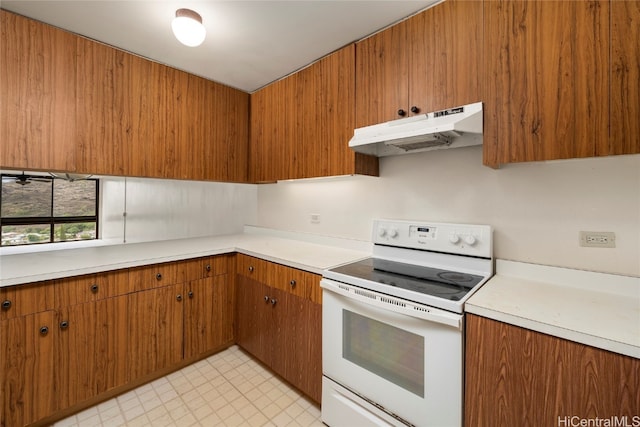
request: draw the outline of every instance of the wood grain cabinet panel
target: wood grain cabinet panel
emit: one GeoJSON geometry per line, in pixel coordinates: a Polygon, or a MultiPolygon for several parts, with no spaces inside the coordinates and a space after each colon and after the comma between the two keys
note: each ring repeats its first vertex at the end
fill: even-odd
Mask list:
{"type": "Polygon", "coordinates": [[[610,139],[608,147],[599,147],[599,155],[640,153],[640,88],[640,1],[611,1],[611,84],[610,139]]]}
{"type": "Polygon", "coordinates": [[[472,1],[446,0],[410,18],[356,43],[356,127],[362,127],[414,115],[481,101],[482,68],[482,25],[483,19],[482,2],[472,1]]]}
{"type": "Polygon", "coordinates": [[[236,342],[286,380],[319,403],[321,396],[322,363],[321,358],[321,307],[314,286],[319,287],[319,276],[293,268],[238,254],[237,264],[238,268],[235,304],[236,308],[236,342]],[[247,273],[246,264],[251,265],[261,265],[260,269],[247,273]],[[260,270],[266,270],[266,274],[261,274],[260,270]]]}
{"type": "Polygon", "coordinates": [[[598,145],[609,141],[609,1],[585,1],[575,2],[555,1],[527,2],[505,1],[484,1],[484,54],[485,60],[484,101],[485,110],[484,165],[495,167],[503,163],[533,161],[594,156],[598,145]]]}
{"type": "Polygon", "coordinates": [[[186,287],[186,297],[184,310],[184,359],[190,359],[227,344],[231,344],[234,338],[233,329],[233,304],[231,288],[228,275],[224,274],[190,282],[186,287]]]}
{"type": "Polygon", "coordinates": [[[0,387],[0,393],[2,405],[0,413],[0,425],[8,427],[21,427],[35,422],[53,413],[56,409],[56,389],[54,383],[56,327],[55,322],[55,311],[44,311],[38,313],[17,317],[7,320],[0,321],[0,387]]]}
{"type": "Polygon", "coordinates": [[[355,78],[354,73],[355,55],[354,46],[350,45],[325,57],[305,68],[256,92],[251,95],[250,152],[250,180],[254,182],[270,182],[278,180],[352,174],[378,175],[378,160],[374,157],[358,155],[348,148],[348,141],[352,137],[354,126],[355,78]]]}
{"type": "Polygon", "coordinates": [[[38,169],[64,171],[76,171],[75,146],[76,107],[75,68],[75,36],[0,9],[0,32],[1,36],[0,51],[0,167],[7,168],[38,169]]]}
{"type": "Polygon", "coordinates": [[[467,314],[466,326],[465,375],[465,425],[470,427],[531,426],[571,425],[570,421],[560,424],[559,420],[569,419],[574,416],[580,419],[606,419],[626,416],[629,423],[640,413],[640,360],[473,315],[467,314]]]}
{"type": "Polygon", "coordinates": [[[66,278],[52,281],[55,298],[55,305],[57,308],[70,306],[83,303],[127,294],[134,291],[133,282],[129,281],[129,277],[127,269],[113,271],[66,278]]]}
{"type": "Polygon", "coordinates": [[[44,281],[25,285],[0,287],[0,320],[4,320],[8,319],[45,311],[53,309],[55,305],[53,281],[44,281]]]}
{"type": "Polygon", "coordinates": [[[129,296],[128,307],[128,313],[136,313],[135,321],[130,321],[128,325],[128,378],[134,380],[177,364],[182,360],[183,352],[183,311],[184,285],[182,283],[134,293],[129,296]]]}
{"type": "Polygon", "coordinates": [[[58,411],[67,408],[127,383],[127,342],[129,313],[128,308],[128,295],[64,307],[59,310],[57,317],[58,339],[56,343],[56,396],[58,411]]]}

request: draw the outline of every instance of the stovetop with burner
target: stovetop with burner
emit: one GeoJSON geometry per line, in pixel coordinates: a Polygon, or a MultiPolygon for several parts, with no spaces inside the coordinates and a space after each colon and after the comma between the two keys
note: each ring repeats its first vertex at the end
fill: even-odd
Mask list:
{"type": "Polygon", "coordinates": [[[376,220],[374,224],[373,237],[374,247],[373,257],[325,270],[323,277],[411,301],[461,313],[464,301],[493,275],[492,240],[492,228],[484,225],[453,224],[382,220],[376,220]]]}

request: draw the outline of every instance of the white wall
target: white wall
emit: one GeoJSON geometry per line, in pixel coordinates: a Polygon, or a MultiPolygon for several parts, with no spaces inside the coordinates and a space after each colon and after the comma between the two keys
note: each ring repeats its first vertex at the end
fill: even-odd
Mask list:
{"type": "Polygon", "coordinates": [[[482,147],[470,147],[384,158],[380,159],[380,177],[345,177],[337,179],[284,182],[258,186],[258,226],[370,240],[371,221],[375,218],[420,219],[433,221],[488,224],[494,227],[494,253],[496,258],[614,273],[640,276],[640,155],[616,156],[599,158],[506,165],[497,171],[482,165],[482,147]],[[584,248],[578,246],[579,230],[594,231],[612,231],[616,233],[616,249],[584,248]],[[310,224],[310,213],[320,214],[320,224],[310,224]]]}
{"type": "Polygon", "coordinates": [[[243,231],[244,224],[256,222],[257,202],[257,189],[255,185],[134,178],[105,177],[101,179],[101,202],[102,210],[101,235],[103,239],[129,243],[239,233],[243,231]],[[127,213],[125,222],[123,215],[125,208],[127,213]]]}

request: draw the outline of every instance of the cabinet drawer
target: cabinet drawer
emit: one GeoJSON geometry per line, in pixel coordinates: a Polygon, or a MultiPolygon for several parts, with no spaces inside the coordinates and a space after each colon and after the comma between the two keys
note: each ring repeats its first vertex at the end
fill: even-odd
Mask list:
{"type": "Polygon", "coordinates": [[[200,279],[204,277],[205,271],[203,265],[203,258],[197,258],[193,259],[175,262],[176,276],[175,283],[182,283],[200,279]]]}
{"type": "Polygon", "coordinates": [[[269,275],[268,271],[270,262],[261,259],[245,255],[239,254],[237,259],[236,268],[236,273],[245,276],[262,283],[267,283],[269,275]]]}
{"type": "Polygon", "coordinates": [[[55,305],[59,308],[126,294],[134,291],[133,285],[129,278],[128,270],[124,269],[109,272],[99,273],[68,278],[60,279],[54,281],[55,298],[55,305]]]}
{"type": "Polygon", "coordinates": [[[177,283],[178,271],[178,265],[172,261],[168,263],[163,263],[146,266],[130,268],[129,271],[129,279],[132,283],[136,291],[152,289],[177,283]]]}
{"type": "Polygon", "coordinates": [[[201,258],[201,267],[204,272],[204,277],[208,277],[226,274],[233,268],[234,255],[224,254],[226,255],[219,255],[201,258]]]}
{"type": "Polygon", "coordinates": [[[52,309],[54,305],[54,287],[52,281],[43,281],[30,284],[12,286],[0,288],[0,320],[8,319],[40,312],[52,309]]]}

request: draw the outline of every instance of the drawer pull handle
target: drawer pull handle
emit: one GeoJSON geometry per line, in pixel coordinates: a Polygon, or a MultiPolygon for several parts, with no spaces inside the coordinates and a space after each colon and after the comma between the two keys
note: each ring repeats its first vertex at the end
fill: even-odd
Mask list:
{"type": "Polygon", "coordinates": [[[296,280],[291,280],[290,283],[290,285],[293,289],[296,285],[296,280]]]}
{"type": "Polygon", "coordinates": [[[68,328],[69,324],[68,321],[62,321],[60,324],[60,329],[64,330],[68,328]]]}
{"type": "Polygon", "coordinates": [[[189,291],[188,294],[188,296],[191,300],[194,296],[194,295],[193,291],[189,291]]]}
{"type": "Polygon", "coordinates": [[[275,299],[271,299],[271,301],[270,301],[272,306],[275,306],[277,302],[277,299],[273,298],[275,299]]]}
{"type": "Polygon", "coordinates": [[[410,110],[413,114],[419,113],[420,109],[416,106],[412,106],[410,110]]]}
{"type": "Polygon", "coordinates": [[[254,271],[254,267],[253,266],[249,266],[248,268],[249,272],[253,272],[254,271]]]}
{"type": "Polygon", "coordinates": [[[92,284],[94,285],[91,285],[90,289],[93,294],[94,292],[94,294],[98,292],[99,288],[97,284],[92,284]]]}
{"type": "Polygon", "coordinates": [[[206,271],[209,272],[211,271],[211,266],[212,265],[208,264],[206,266],[206,271]]]}
{"type": "Polygon", "coordinates": [[[182,296],[183,295],[179,294],[176,296],[176,300],[180,302],[181,300],[182,302],[182,296]]]}
{"type": "Polygon", "coordinates": [[[157,273],[156,276],[156,278],[158,281],[162,279],[162,275],[161,273],[157,273]]]}
{"type": "Polygon", "coordinates": [[[264,301],[267,302],[269,301],[269,296],[265,295],[264,297],[264,301]]]}
{"type": "Polygon", "coordinates": [[[12,302],[10,300],[6,300],[2,302],[2,309],[4,310],[8,310],[11,308],[12,302]]]}
{"type": "Polygon", "coordinates": [[[48,334],[49,330],[50,329],[46,326],[42,326],[39,331],[42,336],[46,336],[48,334]]]}

